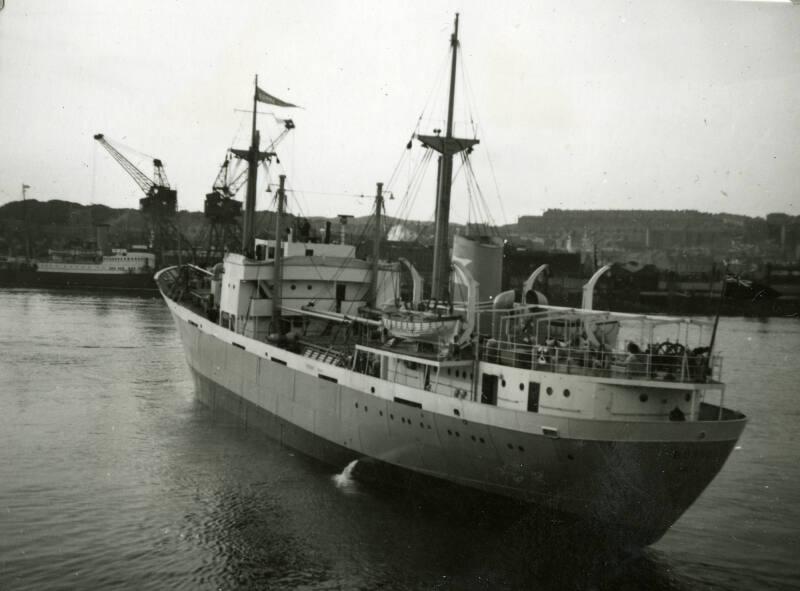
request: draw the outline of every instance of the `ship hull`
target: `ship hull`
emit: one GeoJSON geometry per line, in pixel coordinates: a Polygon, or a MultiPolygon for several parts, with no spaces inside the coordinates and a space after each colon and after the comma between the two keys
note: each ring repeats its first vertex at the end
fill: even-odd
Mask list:
{"type": "Polygon", "coordinates": [[[636,440],[653,425],[627,424],[624,439],[604,439],[609,421],[580,420],[581,437],[554,437],[461,419],[383,398],[287,366],[284,360],[268,359],[202,330],[189,312],[167,299],[178,327],[200,401],[215,410],[230,413],[247,425],[290,447],[342,470],[351,460],[363,458],[398,482],[414,482],[417,476],[578,517],[604,530],[626,532],[630,543],[645,545],[656,541],[694,501],[722,467],[744,427],[744,420],[663,426],[676,437],[650,436],[650,440],[636,440]],[[698,440],[696,429],[702,427],[704,440],[698,440]]]}
{"type": "Polygon", "coordinates": [[[50,272],[28,269],[0,269],[0,285],[10,287],[58,288],[75,289],[122,290],[139,290],[156,291],[157,287],[151,273],[95,273],[50,272]]]}

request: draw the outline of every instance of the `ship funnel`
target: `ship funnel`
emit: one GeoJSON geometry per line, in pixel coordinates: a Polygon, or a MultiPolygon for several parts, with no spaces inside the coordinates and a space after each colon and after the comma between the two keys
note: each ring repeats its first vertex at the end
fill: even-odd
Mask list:
{"type": "MultiPolygon", "coordinates": [[[[502,288],[503,246],[488,238],[471,238],[460,235],[455,235],[453,242],[452,258],[464,261],[467,269],[480,286],[477,296],[477,302],[486,302],[491,300],[500,293],[502,288]]],[[[466,286],[464,286],[455,275],[453,289],[453,301],[462,301],[466,299],[466,286]]],[[[479,327],[480,333],[487,333],[491,327],[491,320],[482,314],[479,327]]]]}

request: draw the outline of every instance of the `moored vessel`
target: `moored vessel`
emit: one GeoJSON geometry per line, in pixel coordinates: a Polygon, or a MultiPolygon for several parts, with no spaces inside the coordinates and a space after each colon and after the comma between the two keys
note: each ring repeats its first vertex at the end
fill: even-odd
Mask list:
{"type": "Polygon", "coordinates": [[[96,248],[74,248],[62,250],[50,250],[47,258],[38,259],[16,258],[0,260],[0,285],[11,287],[60,288],[74,289],[155,291],[157,288],[153,276],[156,269],[155,255],[144,248],[108,248],[106,238],[107,228],[101,225],[96,227],[97,235],[96,248]]]}
{"type": "Polygon", "coordinates": [[[256,241],[248,217],[255,209],[255,174],[260,158],[255,106],[258,100],[281,107],[292,106],[255,88],[242,254],[230,254],[211,272],[187,265],[161,270],[155,278],[178,328],[199,399],[211,407],[229,412],[287,445],[340,468],[355,460],[558,511],[629,534],[632,542],[645,545],[658,539],[686,510],[721,469],[746,424],[745,416],[724,406],[721,357],[714,351],[714,323],[688,318],[619,314],[592,310],[590,293],[580,310],[547,306],[542,298],[499,291],[495,261],[503,249],[459,236],[451,257],[448,230],[454,155],[467,158],[479,140],[454,137],[452,126],[459,17],[450,41],[452,52],[449,104],[446,131],[414,137],[439,157],[433,274],[428,299],[420,276],[407,261],[392,263],[379,260],[383,187],[377,184],[372,258],[359,261],[349,245],[284,241],[285,176],[280,177],[274,240],[256,241]],[[412,276],[413,290],[405,302],[399,288],[404,273],[412,276]]]}

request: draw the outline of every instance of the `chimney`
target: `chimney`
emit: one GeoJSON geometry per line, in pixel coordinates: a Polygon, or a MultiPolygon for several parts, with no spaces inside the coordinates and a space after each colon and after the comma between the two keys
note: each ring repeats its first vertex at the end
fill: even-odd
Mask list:
{"type": "Polygon", "coordinates": [[[109,224],[98,224],[95,226],[96,230],[96,242],[97,250],[100,251],[102,255],[106,255],[111,254],[111,250],[108,241],[109,224]]]}

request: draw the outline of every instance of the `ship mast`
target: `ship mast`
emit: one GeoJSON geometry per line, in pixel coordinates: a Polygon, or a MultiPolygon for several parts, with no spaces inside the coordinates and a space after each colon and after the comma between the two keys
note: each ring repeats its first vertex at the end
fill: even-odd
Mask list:
{"type": "Polygon", "coordinates": [[[378,182],[375,200],[375,216],[374,220],[375,224],[373,240],[372,267],[371,284],[370,288],[369,305],[373,308],[377,306],[379,261],[380,243],[382,237],[381,218],[383,206],[383,194],[382,196],[383,183],[378,182]]]}
{"type": "Polygon", "coordinates": [[[283,330],[281,313],[282,301],[283,246],[282,242],[283,234],[283,217],[285,206],[285,181],[286,175],[279,175],[279,187],[276,195],[277,199],[277,205],[274,265],[273,277],[274,277],[272,300],[272,317],[273,331],[282,336],[283,330]]]}
{"type": "Polygon", "coordinates": [[[454,30],[451,36],[451,48],[452,54],[446,132],[444,138],[439,135],[417,135],[418,139],[426,146],[440,153],[438,165],[437,184],[437,199],[435,215],[435,234],[431,298],[443,302],[449,300],[449,273],[450,269],[449,242],[449,219],[453,164],[453,156],[479,143],[477,139],[462,139],[453,136],[453,115],[455,99],[455,82],[459,42],[458,37],[458,28],[459,16],[456,12],[454,30]]]}
{"type": "Polygon", "coordinates": [[[258,78],[256,74],[254,85],[252,122],[250,147],[247,153],[248,168],[247,187],[243,222],[242,251],[243,255],[248,258],[253,258],[254,241],[256,189],[257,185],[257,171],[259,160],[259,153],[260,135],[256,127],[257,103],[258,78]]]}
{"type": "MultiPolygon", "coordinates": [[[[242,245],[242,253],[247,258],[254,258],[255,220],[255,211],[258,167],[259,163],[276,156],[275,152],[263,152],[259,151],[260,143],[260,134],[256,127],[257,103],[259,99],[258,77],[256,74],[254,84],[253,107],[250,148],[246,150],[236,149],[229,150],[233,155],[248,162],[247,186],[243,222],[242,245]]],[[[287,130],[292,129],[295,125],[288,119],[285,126],[287,130]]],[[[273,97],[269,97],[274,101],[279,101],[273,97]]],[[[283,103],[282,106],[294,106],[283,103]]],[[[279,104],[272,101],[270,104],[279,104]]],[[[262,98],[262,103],[266,100],[262,98]]]]}

